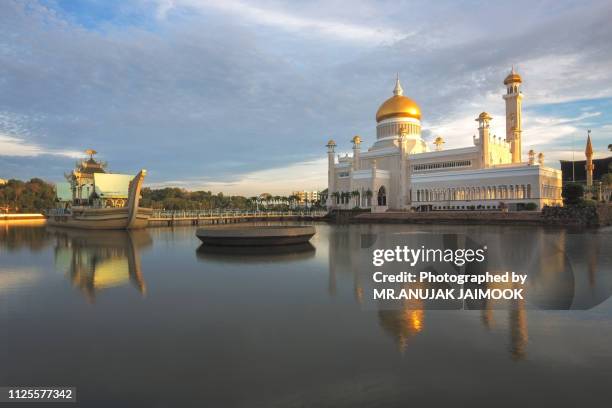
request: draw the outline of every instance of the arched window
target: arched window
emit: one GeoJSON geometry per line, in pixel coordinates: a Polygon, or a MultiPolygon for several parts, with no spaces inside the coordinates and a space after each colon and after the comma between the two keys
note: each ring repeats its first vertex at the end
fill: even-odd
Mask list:
{"type": "Polygon", "coordinates": [[[386,191],[384,186],[381,186],[379,190],[378,191],[377,199],[379,207],[380,206],[386,206],[387,204],[386,195],[386,191]]]}

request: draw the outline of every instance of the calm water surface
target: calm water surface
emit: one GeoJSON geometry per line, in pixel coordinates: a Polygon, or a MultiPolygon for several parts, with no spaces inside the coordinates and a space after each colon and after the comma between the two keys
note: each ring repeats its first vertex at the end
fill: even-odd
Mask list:
{"type": "Polygon", "coordinates": [[[401,226],[332,226],[320,224],[311,245],[276,253],[262,251],[207,251],[200,247],[193,228],[163,228],[129,232],[92,232],[47,229],[43,226],[3,226],[0,230],[0,385],[60,385],[77,386],[79,406],[96,407],[139,406],[154,407],[276,407],[437,406],[444,404],[485,406],[609,406],[612,402],[612,229],[578,232],[519,227],[401,226]],[[465,234],[498,247],[510,268],[525,262],[537,262],[530,289],[534,295],[532,301],[480,310],[423,310],[407,305],[394,310],[381,310],[370,300],[371,284],[358,270],[369,262],[363,255],[364,240],[404,234],[416,238],[433,234],[465,234]]]}

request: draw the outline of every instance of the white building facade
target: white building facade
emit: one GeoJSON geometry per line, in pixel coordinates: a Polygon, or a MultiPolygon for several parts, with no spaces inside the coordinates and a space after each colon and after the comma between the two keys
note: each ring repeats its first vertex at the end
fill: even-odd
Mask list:
{"type": "Polygon", "coordinates": [[[437,138],[434,142],[435,147],[431,150],[421,136],[421,111],[417,103],[404,95],[398,78],[391,98],[384,102],[377,111],[377,140],[366,152],[361,152],[361,139],[358,135],[352,139],[354,155],[335,156],[336,143],[331,139],[328,143],[328,208],[369,208],[378,213],[390,209],[409,210],[495,210],[502,209],[517,210],[533,208],[540,209],[545,205],[562,205],[561,192],[562,184],[561,171],[544,166],[544,155],[530,151],[526,162],[522,161],[521,108],[523,95],[520,90],[521,78],[513,69],[504,81],[506,92],[503,96],[506,106],[506,137],[502,139],[490,134],[490,115],[483,111],[476,119],[478,126],[478,137],[473,137],[472,146],[442,150],[443,139],[437,138]]]}

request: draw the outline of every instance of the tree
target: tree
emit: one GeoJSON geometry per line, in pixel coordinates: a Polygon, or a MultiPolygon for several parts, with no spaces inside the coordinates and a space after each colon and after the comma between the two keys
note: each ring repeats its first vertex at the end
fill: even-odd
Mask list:
{"type": "Polygon", "coordinates": [[[563,186],[562,194],[563,200],[565,205],[576,205],[581,203],[583,199],[584,191],[584,187],[579,183],[575,183],[571,182],[573,183],[568,183],[563,186]]]}
{"type": "Polygon", "coordinates": [[[0,207],[3,211],[24,213],[35,212],[40,212],[54,207],[55,195],[54,186],[38,178],[34,178],[27,182],[12,179],[0,187],[0,207]]]}
{"type": "Polygon", "coordinates": [[[537,205],[536,204],[532,202],[529,202],[525,204],[525,210],[529,211],[533,211],[537,209],[537,205]]]}
{"type": "Polygon", "coordinates": [[[319,192],[318,196],[319,198],[317,203],[316,204],[316,205],[323,206],[327,202],[328,194],[328,189],[325,189],[320,192],[319,192]]]}

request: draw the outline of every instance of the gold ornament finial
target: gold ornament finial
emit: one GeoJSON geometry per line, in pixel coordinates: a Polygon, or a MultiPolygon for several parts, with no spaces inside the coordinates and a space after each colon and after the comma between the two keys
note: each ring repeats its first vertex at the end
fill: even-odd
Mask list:
{"type": "Polygon", "coordinates": [[[400,82],[399,73],[396,73],[396,83],[394,88],[393,93],[395,96],[402,96],[403,94],[403,89],[400,82]]]}
{"type": "Polygon", "coordinates": [[[587,134],[587,143],[585,151],[585,154],[587,158],[592,157],[593,153],[593,151],[591,139],[591,131],[592,130],[588,129],[587,134]]]}

